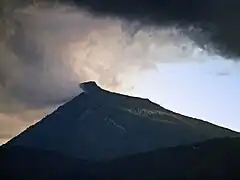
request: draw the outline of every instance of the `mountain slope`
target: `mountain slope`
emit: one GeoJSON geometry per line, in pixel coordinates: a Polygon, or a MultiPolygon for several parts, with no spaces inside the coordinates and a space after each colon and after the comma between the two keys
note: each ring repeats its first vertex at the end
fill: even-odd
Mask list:
{"type": "Polygon", "coordinates": [[[67,179],[69,175],[70,175],[77,171],[80,179],[82,174],[87,170],[85,168],[88,162],[84,160],[74,158],[60,154],[55,152],[35,149],[30,148],[26,148],[18,146],[10,147],[11,148],[0,147],[0,165],[1,169],[0,178],[1,180],[16,179],[22,179],[26,180],[30,179],[34,180],[53,179],[60,179],[62,178],[67,179]]]}
{"type": "Polygon", "coordinates": [[[94,180],[99,180],[103,179],[108,180],[189,180],[200,180],[204,179],[219,180],[224,180],[228,179],[235,180],[240,180],[240,173],[239,169],[240,161],[240,138],[220,138],[206,141],[202,143],[196,143],[193,145],[181,146],[170,148],[159,149],[154,151],[136,154],[104,162],[93,163],[95,162],[87,162],[81,159],[73,158],[49,151],[38,150],[29,148],[15,147],[6,148],[0,147],[0,162],[1,172],[0,176],[1,180],[15,179],[34,180],[50,180],[54,179],[59,180],[77,180],[81,179],[94,180]]]}
{"type": "Polygon", "coordinates": [[[156,149],[170,147],[202,141],[217,137],[237,137],[239,134],[224,128],[199,120],[177,114],[166,109],[145,99],[127,96],[103,90],[93,82],[88,82],[80,85],[85,92],[60,107],[54,112],[7,143],[3,146],[8,147],[19,146],[53,151],[88,160],[104,160],[156,149]]]}
{"type": "MultiPolygon", "coordinates": [[[[219,180],[224,180],[228,179],[235,180],[240,180],[240,138],[223,138],[210,140],[192,145],[162,149],[150,152],[137,154],[121,158],[106,162],[93,164],[89,169],[88,174],[89,180],[105,179],[106,180],[146,180],[200,180],[204,179],[219,180]]],[[[77,176],[77,174],[71,176],[74,180],[77,176]]]]}

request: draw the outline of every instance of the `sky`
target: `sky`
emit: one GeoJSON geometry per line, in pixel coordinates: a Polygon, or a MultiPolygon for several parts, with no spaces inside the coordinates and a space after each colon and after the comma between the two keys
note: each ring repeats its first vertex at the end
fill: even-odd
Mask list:
{"type": "Polygon", "coordinates": [[[222,1],[218,4],[213,1],[191,1],[159,0],[145,1],[127,0],[129,5],[125,6],[124,1],[86,0],[81,0],[79,4],[60,0],[53,7],[53,1],[43,0],[34,4],[26,0],[5,0],[0,2],[0,110],[0,143],[5,142],[39,120],[58,106],[68,101],[83,91],[79,87],[79,83],[90,80],[94,80],[101,86],[112,91],[148,98],[171,110],[190,116],[197,117],[240,132],[238,114],[239,96],[239,70],[240,42],[238,21],[240,16],[238,10],[228,1],[222,1]]]}
{"type": "Polygon", "coordinates": [[[159,64],[157,70],[151,70],[141,73],[134,79],[133,83],[135,87],[129,94],[136,96],[148,98],[152,101],[157,103],[166,108],[185,115],[198,118],[240,132],[240,123],[239,119],[240,115],[239,109],[240,105],[240,97],[238,93],[240,92],[240,82],[239,84],[240,73],[239,69],[240,65],[234,62],[226,61],[218,57],[212,57],[212,59],[208,58],[203,61],[199,62],[175,63],[171,64],[159,64]]]}

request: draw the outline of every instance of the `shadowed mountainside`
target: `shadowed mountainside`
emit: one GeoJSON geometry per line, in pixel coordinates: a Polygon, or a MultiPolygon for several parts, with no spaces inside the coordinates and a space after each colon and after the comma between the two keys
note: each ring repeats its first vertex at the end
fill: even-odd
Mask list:
{"type": "Polygon", "coordinates": [[[181,146],[173,148],[162,149],[150,152],[138,154],[121,158],[111,161],[94,165],[94,172],[89,173],[92,179],[97,179],[134,180],[158,179],[159,180],[199,180],[203,179],[220,180],[230,179],[232,180],[240,178],[240,138],[226,138],[224,139],[216,139],[207,141],[203,143],[198,143],[188,146],[181,146]]]}
{"type": "Polygon", "coordinates": [[[71,157],[57,153],[58,152],[47,151],[16,146],[16,147],[7,148],[3,147],[0,148],[0,155],[1,179],[21,179],[28,180],[32,179],[36,180],[38,179],[40,180],[52,178],[56,179],[60,179],[62,178],[67,179],[69,175],[77,170],[79,173],[85,171],[84,168],[88,162],[81,159],[75,159],[71,157]]]}
{"type": "Polygon", "coordinates": [[[102,179],[109,180],[189,180],[200,180],[204,179],[219,180],[225,180],[227,179],[236,180],[240,179],[240,173],[239,169],[240,165],[240,138],[224,138],[220,139],[209,140],[203,143],[196,143],[192,145],[161,149],[145,153],[142,153],[124,157],[109,161],[96,163],[92,162],[87,162],[80,159],[75,159],[48,151],[40,151],[18,147],[5,148],[1,146],[0,153],[1,179],[6,180],[6,179],[43,180],[50,180],[54,179],[59,180],[77,180],[81,179],[94,180],[98,180],[102,179]]]}
{"type": "Polygon", "coordinates": [[[5,147],[19,146],[54,151],[74,157],[90,160],[104,160],[142,152],[145,152],[160,148],[172,147],[180,145],[195,143],[218,137],[238,137],[239,133],[214,125],[204,121],[184,116],[165,109],[162,107],[148,100],[114,93],[104,90],[97,86],[95,82],[88,82],[80,85],[85,92],[65,104],[36,124],[30,127],[18,136],[17,136],[4,145],[5,147]]]}

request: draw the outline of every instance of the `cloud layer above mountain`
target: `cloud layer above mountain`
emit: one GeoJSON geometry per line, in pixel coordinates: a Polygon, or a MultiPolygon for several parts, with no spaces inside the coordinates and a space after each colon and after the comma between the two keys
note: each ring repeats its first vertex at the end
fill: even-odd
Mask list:
{"type": "Polygon", "coordinates": [[[99,17],[74,6],[60,4],[56,8],[50,7],[41,8],[31,5],[15,9],[2,17],[2,28],[0,46],[1,57],[0,80],[0,96],[2,104],[0,107],[0,111],[14,111],[17,104],[31,108],[37,108],[48,105],[54,105],[62,103],[80,93],[78,83],[88,80],[95,80],[104,86],[111,88],[119,88],[121,84],[121,76],[127,73],[133,73],[148,68],[153,68],[159,62],[166,62],[183,61],[195,59],[205,54],[190,38],[183,34],[181,30],[174,26],[163,26],[159,28],[155,26],[145,26],[141,22],[137,21],[132,22],[118,18],[112,17],[99,17]]]}
{"type": "Polygon", "coordinates": [[[106,88],[121,91],[125,81],[136,75],[140,71],[155,67],[157,63],[163,63],[182,62],[192,60],[199,60],[217,53],[227,57],[236,58],[240,55],[238,27],[238,17],[237,5],[233,6],[231,1],[192,1],[188,0],[176,1],[170,0],[166,1],[152,0],[147,1],[123,0],[85,0],[68,2],[62,0],[55,1],[41,0],[37,1],[23,0],[12,1],[6,0],[0,2],[0,79],[0,117],[8,121],[6,116],[13,116],[24,121],[33,119],[35,120],[44,115],[44,110],[66,102],[81,92],[78,85],[81,81],[94,80],[106,88]]]}

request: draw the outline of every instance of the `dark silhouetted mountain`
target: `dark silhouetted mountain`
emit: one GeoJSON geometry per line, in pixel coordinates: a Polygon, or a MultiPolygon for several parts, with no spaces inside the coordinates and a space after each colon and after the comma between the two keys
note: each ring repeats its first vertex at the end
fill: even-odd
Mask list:
{"type": "Polygon", "coordinates": [[[72,174],[77,171],[79,173],[78,176],[81,177],[82,172],[87,171],[84,168],[88,162],[85,160],[72,158],[55,152],[35,149],[21,147],[19,146],[9,148],[3,147],[0,148],[0,179],[7,179],[11,180],[18,179],[28,180],[58,179],[62,179],[60,178],[66,179],[72,174]]]}
{"type": "Polygon", "coordinates": [[[20,179],[29,180],[100,180],[109,180],[200,180],[204,179],[219,180],[240,180],[240,138],[220,138],[206,141],[202,143],[195,143],[191,145],[181,146],[170,148],[159,149],[154,151],[132,155],[104,162],[89,162],[79,159],[75,159],[52,152],[48,151],[42,151],[20,147],[0,148],[0,154],[1,180],[16,180],[20,179]]]}
{"type": "Polygon", "coordinates": [[[218,137],[234,137],[239,136],[239,133],[211,124],[207,122],[178,114],[168,110],[148,100],[119,94],[100,89],[95,82],[87,82],[79,85],[85,91],[59,108],[55,111],[8,142],[4,147],[12,147],[17,146],[42,150],[53,151],[74,157],[93,161],[104,160],[153,150],[160,148],[174,147],[180,145],[185,145],[218,137]]]}
{"type": "Polygon", "coordinates": [[[203,143],[197,143],[193,145],[183,146],[172,148],[162,149],[150,152],[133,155],[102,163],[93,164],[88,174],[89,179],[120,180],[201,180],[205,179],[218,180],[240,180],[240,138],[225,138],[223,139],[219,139],[209,140],[203,143]]]}

